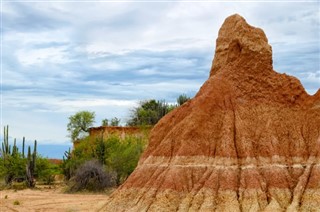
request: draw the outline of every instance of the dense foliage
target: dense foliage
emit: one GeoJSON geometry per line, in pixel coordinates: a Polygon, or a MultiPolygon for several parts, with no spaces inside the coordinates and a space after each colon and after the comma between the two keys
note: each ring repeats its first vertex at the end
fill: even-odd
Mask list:
{"type": "Polygon", "coordinates": [[[162,117],[175,108],[175,106],[169,104],[164,101],[157,101],[153,99],[149,100],[140,102],[139,106],[133,109],[132,111],[131,118],[128,120],[127,125],[130,126],[152,125],[155,125],[162,117]]]}
{"type": "Polygon", "coordinates": [[[77,174],[77,169],[83,165],[87,161],[93,160],[97,160],[103,166],[105,171],[108,173],[114,172],[115,176],[115,181],[117,185],[121,184],[134,170],[138,162],[140,156],[144,149],[147,139],[147,135],[143,137],[127,136],[123,139],[118,136],[114,135],[109,137],[105,139],[101,138],[93,140],[89,137],[83,140],[76,145],[72,152],[66,152],[62,165],[63,172],[66,178],[67,179],[71,179],[77,174]]]}
{"type": "Polygon", "coordinates": [[[134,108],[131,112],[131,116],[127,123],[128,126],[136,126],[151,125],[155,125],[161,118],[174,109],[180,106],[189,100],[191,99],[184,94],[181,94],[177,99],[177,103],[175,104],[169,104],[162,100],[161,101],[152,99],[152,100],[141,101],[138,107],[134,108]]]}

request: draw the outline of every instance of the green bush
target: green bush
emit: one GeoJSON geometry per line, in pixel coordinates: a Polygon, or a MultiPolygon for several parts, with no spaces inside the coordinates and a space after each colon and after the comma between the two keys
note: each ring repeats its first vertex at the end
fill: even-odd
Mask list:
{"type": "Polygon", "coordinates": [[[92,141],[88,138],[83,140],[76,146],[72,152],[67,153],[61,166],[64,175],[67,180],[75,176],[78,168],[87,161],[93,160],[97,160],[100,164],[104,165],[105,170],[108,172],[116,172],[116,181],[117,185],[121,184],[133,171],[137,164],[141,154],[145,148],[147,136],[143,137],[128,136],[122,139],[118,136],[111,136],[106,139],[101,138],[94,141],[92,141]]]}
{"type": "Polygon", "coordinates": [[[5,158],[0,158],[0,178],[4,178],[6,184],[11,184],[12,181],[17,177],[23,177],[25,176],[26,162],[27,162],[26,158],[22,158],[21,155],[22,154],[17,154],[13,155],[9,155],[5,158]]]}
{"type": "Polygon", "coordinates": [[[54,176],[61,173],[61,170],[59,166],[51,163],[47,158],[45,158],[38,156],[36,162],[35,178],[36,176],[37,180],[39,180],[43,182],[48,185],[49,185],[53,184],[54,180],[54,176]]]}
{"type": "Polygon", "coordinates": [[[116,137],[112,137],[106,141],[108,157],[106,159],[106,163],[107,167],[117,173],[117,177],[116,181],[118,185],[122,183],[133,171],[137,165],[140,156],[143,151],[144,147],[144,143],[142,139],[133,137],[127,137],[122,141],[116,137]]]}

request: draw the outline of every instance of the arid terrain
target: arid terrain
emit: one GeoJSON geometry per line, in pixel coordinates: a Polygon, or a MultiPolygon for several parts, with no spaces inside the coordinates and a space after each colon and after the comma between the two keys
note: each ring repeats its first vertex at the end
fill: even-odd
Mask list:
{"type": "Polygon", "coordinates": [[[0,211],[3,212],[11,211],[28,212],[34,211],[41,212],[56,211],[63,212],[94,211],[98,211],[108,200],[108,194],[91,194],[87,193],[75,194],[68,194],[64,193],[62,187],[56,188],[43,187],[45,188],[30,190],[32,189],[18,190],[4,190],[0,191],[0,211]]]}
{"type": "Polygon", "coordinates": [[[196,96],[175,109],[162,118],[151,130],[148,145],[139,160],[138,165],[122,185],[117,188],[111,195],[105,194],[96,195],[84,194],[64,194],[62,189],[54,189],[44,188],[39,190],[5,191],[1,193],[0,211],[95,211],[120,212],[127,211],[133,212],[150,211],[158,212],[177,211],[181,212],[194,211],[208,212],[219,211],[245,212],[250,211],[291,211],[320,211],[320,89],[313,95],[309,95],[297,78],[276,72],[273,68],[272,49],[265,34],[262,29],[249,25],[242,16],[235,14],[227,18],[220,28],[209,78],[202,86],[196,96]]]}
{"type": "Polygon", "coordinates": [[[320,201],[320,90],[312,96],[308,95],[300,82],[297,78],[276,72],[273,68],[272,49],[263,30],[250,25],[239,15],[235,14],[227,18],[220,29],[216,44],[215,54],[208,80],[204,83],[195,97],[162,118],[151,131],[148,146],[141,157],[137,167],[122,186],[117,189],[109,198],[105,207],[105,211],[178,211],[319,211],[320,201]]]}

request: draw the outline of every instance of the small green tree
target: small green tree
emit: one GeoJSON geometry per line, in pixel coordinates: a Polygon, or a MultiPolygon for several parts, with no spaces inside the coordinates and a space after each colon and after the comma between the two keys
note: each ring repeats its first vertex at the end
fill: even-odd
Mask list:
{"type": "Polygon", "coordinates": [[[120,122],[120,121],[121,120],[116,117],[115,117],[111,119],[111,121],[110,125],[113,126],[119,126],[120,122]]]}
{"type": "Polygon", "coordinates": [[[91,126],[92,128],[94,121],[95,123],[95,114],[94,112],[86,111],[82,111],[78,112],[74,115],[69,117],[69,122],[67,126],[67,129],[69,133],[69,136],[73,142],[74,141],[80,139],[82,139],[88,135],[88,131],[91,126]]]}
{"type": "Polygon", "coordinates": [[[189,100],[190,100],[190,96],[189,98],[186,94],[184,94],[180,95],[177,99],[177,102],[179,106],[180,106],[189,100]]]}
{"type": "Polygon", "coordinates": [[[102,126],[108,126],[109,124],[109,120],[107,119],[103,119],[102,122],[102,126]]]}

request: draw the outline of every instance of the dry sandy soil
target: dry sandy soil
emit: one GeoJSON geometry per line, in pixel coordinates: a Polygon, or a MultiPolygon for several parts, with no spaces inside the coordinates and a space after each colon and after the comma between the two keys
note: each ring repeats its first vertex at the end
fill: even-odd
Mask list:
{"type": "Polygon", "coordinates": [[[25,212],[35,211],[39,212],[44,211],[74,212],[83,211],[99,211],[108,200],[108,194],[67,194],[63,193],[63,188],[42,188],[33,190],[28,189],[15,191],[13,190],[4,190],[0,191],[0,212],[13,211],[25,212]],[[14,204],[15,201],[19,201],[19,205],[14,204]]]}

